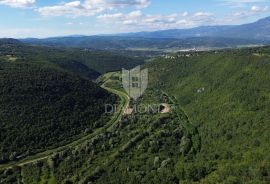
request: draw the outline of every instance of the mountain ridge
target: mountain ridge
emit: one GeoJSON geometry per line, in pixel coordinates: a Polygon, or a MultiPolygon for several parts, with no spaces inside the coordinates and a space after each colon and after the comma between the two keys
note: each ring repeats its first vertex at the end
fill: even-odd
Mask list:
{"type": "MultiPolygon", "coordinates": [[[[193,28],[185,29],[175,29],[161,30],[150,32],[140,32],[134,33],[120,34],[118,35],[127,36],[134,36],[147,38],[180,38],[199,37],[204,36],[221,37],[228,38],[259,39],[264,39],[263,35],[266,35],[264,34],[260,34],[261,36],[260,37],[256,36],[258,32],[263,31],[264,31],[265,34],[265,28],[266,28],[270,27],[270,16],[258,20],[254,22],[245,24],[237,25],[223,25],[205,26],[201,26],[193,28]],[[245,33],[249,33],[247,37],[246,34],[243,35],[245,36],[238,35],[241,33],[245,33]],[[253,31],[255,32],[250,32],[253,31]]],[[[269,29],[266,31],[268,31],[267,38],[270,39],[270,36],[269,29]]]]}
{"type": "MultiPolygon", "coordinates": [[[[174,38],[181,39],[179,38],[200,37],[209,36],[231,38],[236,38],[236,37],[226,35],[226,34],[223,33],[229,31],[235,31],[241,29],[241,28],[246,29],[245,31],[249,32],[251,31],[246,28],[256,27],[257,26],[261,26],[258,28],[263,28],[262,26],[270,27],[270,20],[270,16],[266,17],[258,20],[254,22],[244,24],[236,25],[209,25],[183,29],[168,29],[164,30],[148,31],[135,32],[125,33],[108,34],[86,35],[72,35],[58,36],[43,38],[31,38],[19,39],[23,41],[26,40],[42,40],[49,39],[70,38],[93,37],[112,37],[116,36],[123,37],[132,37],[155,38],[174,38]],[[221,34],[217,33],[221,32],[221,34]]],[[[242,37],[237,37],[237,38],[241,38],[242,37]]],[[[251,39],[250,36],[249,39],[251,39]]],[[[270,35],[269,38],[270,40],[270,35]]],[[[245,39],[247,38],[246,36],[245,39]]]]}
{"type": "Polygon", "coordinates": [[[152,50],[175,50],[199,48],[203,48],[203,50],[221,48],[229,48],[256,45],[268,45],[270,42],[270,16],[248,24],[238,25],[202,26],[189,29],[173,29],[150,32],[143,32],[119,34],[85,36],[81,35],[75,36],[70,36],[54,37],[42,39],[31,38],[29,39],[20,39],[21,42],[29,44],[62,47],[86,48],[90,49],[107,50],[152,50]]]}

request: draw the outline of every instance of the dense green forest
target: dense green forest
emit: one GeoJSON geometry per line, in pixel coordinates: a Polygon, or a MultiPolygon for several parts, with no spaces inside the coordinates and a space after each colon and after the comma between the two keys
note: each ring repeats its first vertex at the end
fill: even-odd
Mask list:
{"type": "MultiPolygon", "coordinates": [[[[260,45],[269,43],[269,41],[265,41],[259,40],[252,38],[239,38],[219,36],[214,37],[209,35],[205,36],[197,36],[209,32],[206,30],[196,31],[192,33],[188,32],[189,36],[182,38],[176,38],[171,35],[175,35],[180,36],[186,33],[175,30],[171,30],[169,34],[168,32],[165,37],[160,37],[154,34],[149,36],[145,35],[147,37],[136,35],[126,35],[111,36],[107,35],[105,36],[92,36],[70,37],[60,37],[40,39],[23,39],[20,41],[30,44],[42,45],[59,47],[76,48],[87,48],[107,50],[113,51],[126,50],[171,50],[187,49],[196,48],[226,48],[237,47],[243,45],[260,45]]],[[[151,32],[147,32],[149,33],[144,34],[151,34],[151,32]]]]}
{"type": "Polygon", "coordinates": [[[56,67],[59,67],[69,71],[77,75],[93,79],[97,78],[99,75],[111,71],[115,71],[120,70],[123,68],[129,69],[134,67],[140,64],[143,64],[143,60],[139,58],[130,57],[120,54],[103,51],[87,49],[77,48],[79,49],[67,49],[52,47],[32,46],[24,44],[16,40],[12,39],[0,39],[0,57],[8,60],[11,58],[16,59],[20,61],[31,62],[43,62],[55,64],[56,67]]]}
{"type": "Polygon", "coordinates": [[[41,67],[37,65],[25,63],[16,63],[12,64],[5,62],[0,62],[0,101],[1,105],[0,110],[0,118],[1,126],[0,130],[1,146],[1,161],[14,160],[19,157],[23,157],[32,153],[43,150],[51,146],[55,146],[61,144],[68,143],[71,138],[77,137],[86,130],[91,130],[102,125],[106,119],[100,119],[104,111],[104,104],[113,102],[117,99],[98,87],[90,81],[50,68],[41,67]]]}
{"type": "MultiPolygon", "coordinates": [[[[110,126],[98,131],[92,126],[90,131],[83,131],[89,135],[93,135],[80,144],[55,152],[48,157],[23,165],[18,165],[11,168],[0,169],[0,182],[9,184],[18,183],[34,184],[43,183],[57,184],[118,183],[160,183],[185,184],[198,183],[217,184],[268,184],[270,180],[270,142],[269,135],[270,129],[269,122],[270,88],[268,84],[270,77],[270,47],[201,52],[177,53],[154,59],[142,65],[149,70],[149,85],[143,96],[136,101],[130,99],[129,106],[134,110],[137,106],[149,105],[153,108],[147,111],[127,113],[122,116],[110,126]],[[167,104],[171,109],[166,113],[160,113],[160,109],[164,108],[163,104],[167,104]]],[[[27,68],[35,76],[46,79],[49,90],[48,95],[56,91],[54,87],[63,84],[78,82],[80,84],[69,86],[71,97],[79,95],[74,101],[87,105],[87,99],[81,102],[79,97],[84,95],[85,90],[76,90],[83,89],[86,85],[94,85],[84,78],[70,74],[70,70],[55,67],[55,62],[44,63],[40,75],[36,75],[36,65],[41,66],[40,62],[29,66],[25,63],[18,63],[11,57],[2,57],[1,73],[5,74],[5,67],[11,67],[16,64],[20,68],[27,68]],[[62,71],[55,74],[48,73],[55,70],[62,71]],[[61,80],[49,81],[53,77],[61,80]]],[[[101,85],[123,94],[120,72],[112,72],[99,78],[101,85]]],[[[108,93],[98,88],[90,88],[97,90],[98,98],[94,97],[88,100],[102,100],[100,104],[94,105],[97,109],[102,106],[102,102],[116,103],[116,96],[112,95],[107,99],[98,94],[108,93]]],[[[12,72],[8,81],[20,82],[15,89],[3,87],[11,92],[24,90],[24,80],[15,79],[21,72],[12,72]]],[[[71,119],[79,114],[74,114],[74,108],[69,100],[66,110],[71,119]]],[[[25,96],[20,98],[9,107],[14,113],[21,99],[30,99],[25,96]]],[[[35,107],[44,101],[31,99],[27,106],[35,107]]],[[[53,94],[52,98],[60,98],[66,90],[62,89],[53,94]]],[[[108,118],[100,119],[98,126],[105,127],[104,120],[108,118]]],[[[84,118],[84,114],[81,109],[77,112],[84,118]]],[[[43,85],[31,80],[26,80],[35,84],[43,85]]],[[[70,136],[74,129],[65,133],[70,136]]],[[[43,91],[36,96],[43,97],[43,91]]],[[[64,122],[64,126],[68,126],[70,122],[64,122]]],[[[85,129],[78,128],[78,132],[85,129]]],[[[54,136],[53,131],[48,134],[54,136]]],[[[54,139],[61,139],[60,135],[54,139]]],[[[18,113],[21,117],[25,114],[18,113]]],[[[59,107],[54,104],[53,108],[59,107]]],[[[9,103],[14,101],[8,99],[9,103]]],[[[45,118],[50,116],[44,114],[45,118]]],[[[35,113],[30,111],[25,113],[35,113]]],[[[64,119],[67,114],[63,114],[64,119]]]]}
{"type": "MultiPolygon", "coordinates": [[[[56,152],[45,161],[37,161],[27,166],[21,167],[16,167],[0,172],[1,176],[6,183],[19,182],[23,181],[26,183],[43,183],[47,182],[56,183],[114,183],[147,183],[151,182],[156,183],[178,183],[178,178],[175,173],[175,165],[181,160],[185,160],[186,157],[191,157],[199,151],[200,147],[200,142],[198,134],[192,127],[186,129],[189,123],[183,112],[174,110],[167,114],[160,114],[154,109],[151,111],[123,116],[120,121],[115,123],[112,127],[79,145],[74,148],[70,148],[60,152],[56,152]]],[[[137,101],[133,101],[131,106],[147,103],[155,104],[164,103],[171,103],[167,96],[158,91],[150,90],[144,96],[144,98],[137,101]]]]}
{"type": "Polygon", "coordinates": [[[95,79],[103,72],[119,69],[123,67],[129,68],[136,65],[137,61],[131,58],[100,51],[93,52],[89,51],[57,49],[56,48],[29,46],[25,45],[16,40],[10,39],[1,39],[0,44],[0,101],[1,105],[0,110],[0,163],[4,163],[17,160],[51,148],[66,144],[72,140],[77,139],[96,128],[101,127],[108,122],[110,117],[104,114],[104,106],[108,103],[115,103],[118,98],[114,95],[110,94],[96,85],[91,80],[95,79]],[[105,63],[107,63],[106,67],[102,67],[105,63]],[[86,65],[92,65],[93,69],[86,65]]]}
{"type": "Polygon", "coordinates": [[[270,183],[270,141],[269,137],[270,127],[269,107],[270,103],[270,47],[259,48],[195,53],[177,54],[173,55],[171,59],[160,58],[153,62],[146,64],[150,71],[150,83],[153,88],[160,88],[176,98],[188,115],[190,119],[198,129],[201,137],[201,148],[200,152],[192,162],[183,165],[181,179],[190,183],[198,180],[202,183],[270,183]],[[204,166],[211,166],[211,171],[208,175],[202,174],[196,168],[197,165],[204,166]],[[186,170],[190,167],[194,169],[193,175],[186,175],[186,170]]]}

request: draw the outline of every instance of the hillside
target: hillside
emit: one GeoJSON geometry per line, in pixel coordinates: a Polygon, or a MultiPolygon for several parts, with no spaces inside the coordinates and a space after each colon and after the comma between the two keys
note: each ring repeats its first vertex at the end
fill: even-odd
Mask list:
{"type": "Polygon", "coordinates": [[[132,68],[138,65],[143,63],[143,60],[139,58],[130,57],[120,54],[103,51],[94,50],[88,49],[70,49],[42,46],[31,46],[18,41],[13,39],[0,39],[0,56],[4,59],[8,60],[10,57],[18,59],[20,61],[30,62],[48,63],[48,62],[65,70],[77,75],[88,78],[95,79],[102,74],[111,71],[120,70],[123,68],[132,68]]]}
{"type": "Polygon", "coordinates": [[[104,114],[104,106],[108,103],[116,103],[117,97],[111,94],[90,81],[100,76],[102,72],[106,72],[112,70],[118,70],[122,67],[130,68],[141,62],[132,58],[100,51],[89,51],[33,46],[29,46],[13,39],[0,39],[0,78],[1,94],[0,123],[1,121],[0,136],[1,140],[0,147],[0,163],[18,160],[33,154],[66,144],[81,137],[85,134],[105,125],[111,116],[104,114]]]}
{"type": "Polygon", "coordinates": [[[191,57],[182,54],[174,55],[175,59],[163,59],[161,58],[146,65],[150,70],[151,82],[153,88],[160,88],[174,96],[181,105],[195,126],[197,126],[202,140],[200,153],[190,162],[181,165],[180,178],[188,181],[192,180],[195,181],[200,180],[200,183],[269,183],[270,164],[269,150],[270,146],[269,135],[270,130],[269,123],[270,86],[268,85],[270,73],[270,47],[265,48],[221,51],[217,52],[201,53],[191,53],[191,57]],[[195,167],[196,163],[204,166],[209,165],[212,171],[206,177],[203,173],[198,179],[199,170],[195,170],[191,176],[186,174],[188,166],[195,167]]]}
{"type": "MultiPolygon", "coordinates": [[[[159,51],[166,50],[192,49],[195,48],[199,49],[218,48],[222,48],[235,47],[245,45],[254,45],[265,44],[265,41],[255,40],[248,38],[231,38],[219,37],[203,36],[199,37],[195,35],[187,38],[177,38],[167,37],[163,38],[147,36],[146,37],[134,34],[134,36],[129,35],[125,36],[93,36],[69,37],[52,38],[42,39],[28,39],[22,40],[22,42],[30,44],[53,46],[64,47],[82,48],[86,48],[115,51],[120,50],[139,50],[148,51],[155,50],[159,51]]],[[[175,34],[180,35],[182,34],[177,32],[175,34]]],[[[168,35],[172,35],[169,32],[168,35]]]]}
{"type": "Polygon", "coordinates": [[[0,120],[1,124],[0,133],[1,140],[0,147],[0,163],[4,163],[20,159],[39,152],[68,143],[72,140],[80,138],[86,132],[90,132],[94,129],[103,126],[108,120],[109,116],[104,114],[104,107],[106,103],[115,103],[117,99],[115,95],[110,94],[90,81],[100,76],[102,72],[106,72],[112,70],[118,70],[123,67],[128,68],[132,67],[141,62],[132,58],[110,53],[99,51],[94,52],[86,50],[51,48],[53,47],[28,46],[14,39],[0,39],[0,75],[1,97],[0,120]]]}
{"type": "Polygon", "coordinates": [[[0,133],[1,140],[0,147],[0,162],[2,163],[11,160],[15,160],[49,148],[65,144],[79,137],[86,131],[90,131],[103,125],[108,117],[104,116],[104,104],[114,102],[116,97],[108,93],[90,81],[68,73],[58,69],[51,65],[47,65],[38,63],[28,62],[4,61],[0,59],[0,85],[1,89],[0,96],[1,105],[0,110],[0,120],[1,124],[0,133]]]}
{"type": "MultiPolygon", "coordinates": [[[[48,158],[37,161],[27,165],[19,166],[0,171],[0,176],[5,183],[25,181],[27,183],[94,183],[173,183],[190,184],[205,183],[214,184],[218,183],[231,184],[236,184],[256,183],[265,184],[269,183],[270,167],[269,115],[270,89],[268,84],[270,67],[270,47],[206,52],[176,53],[167,59],[163,56],[145,64],[144,68],[149,68],[149,85],[143,96],[137,101],[131,100],[129,103],[134,112],[124,114],[121,119],[108,128],[101,132],[94,131],[88,135],[95,135],[79,145],[55,152],[48,158]],[[161,108],[159,104],[166,104],[170,107],[168,113],[161,113],[157,110],[161,108]],[[150,104],[152,108],[148,111],[135,111],[136,107],[150,104]]],[[[119,72],[107,73],[102,78],[103,86],[122,95],[121,76],[119,72]]]]}
{"type": "MultiPolygon", "coordinates": [[[[147,183],[150,181],[162,183],[173,183],[177,182],[177,178],[174,173],[174,167],[180,158],[182,159],[190,153],[187,152],[195,153],[199,148],[200,141],[196,130],[191,127],[183,112],[170,111],[170,113],[162,114],[154,110],[150,112],[127,114],[120,116],[119,121],[115,121],[111,126],[101,131],[94,131],[89,133],[89,138],[75,147],[70,147],[53,153],[47,158],[24,165],[4,170],[0,170],[0,178],[7,184],[14,182],[39,183],[45,182],[56,183],[126,183],[132,182],[137,183],[147,183]]],[[[143,99],[137,102],[131,101],[129,102],[131,106],[147,103],[153,104],[162,102],[169,103],[168,97],[156,91],[148,90],[143,99]]],[[[126,94],[122,92],[122,88],[116,87],[119,82],[118,73],[114,73],[110,77],[104,77],[103,81],[107,81],[103,85],[110,90],[117,91],[121,96],[126,94]],[[112,84],[117,88],[111,88],[112,84]]]]}

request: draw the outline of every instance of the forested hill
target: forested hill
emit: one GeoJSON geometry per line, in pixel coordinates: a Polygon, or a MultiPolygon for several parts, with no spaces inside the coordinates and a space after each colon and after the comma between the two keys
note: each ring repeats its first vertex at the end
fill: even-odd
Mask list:
{"type": "MultiPolygon", "coordinates": [[[[108,94],[89,81],[64,71],[62,68],[55,67],[55,63],[35,62],[30,65],[11,57],[1,62],[1,79],[2,95],[1,117],[4,123],[0,127],[3,144],[1,148],[3,158],[2,162],[20,158],[40,149],[45,149],[57,143],[63,143],[63,137],[72,137],[83,130],[90,136],[79,144],[56,151],[47,157],[40,160],[16,167],[0,170],[0,176],[3,182],[9,184],[24,182],[29,183],[50,183],[54,184],[81,183],[111,183],[115,184],[124,183],[133,183],[212,184],[220,183],[227,184],[243,184],[250,183],[268,184],[270,173],[270,143],[269,139],[270,103],[270,47],[228,50],[205,52],[191,52],[170,54],[145,63],[143,67],[149,69],[149,85],[143,96],[136,101],[128,101],[132,112],[127,112],[110,126],[98,131],[97,127],[103,126],[107,117],[99,113],[100,107],[106,103],[114,103],[117,98],[108,94]],[[157,112],[165,106],[155,106],[147,111],[140,112],[135,108],[144,104],[152,106],[156,104],[166,104],[168,111],[164,113],[157,112]],[[27,80],[19,80],[15,76],[26,76],[27,80]],[[20,145],[26,141],[29,150],[20,145]],[[5,123],[6,119],[11,117],[12,123],[5,123]],[[96,115],[103,118],[94,122],[96,115]],[[84,97],[89,91],[93,96],[84,97]],[[84,121],[90,117],[92,121],[84,121]],[[35,139],[32,135],[36,136],[41,139],[35,139]],[[35,77],[29,80],[28,76],[35,77]],[[27,94],[32,94],[31,99],[27,94]],[[15,89],[12,84],[16,84],[15,89]]],[[[118,92],[124,101],[125,95],[121,90],[121,72],[114,72],[99,78],[107,82],[103,86],[118,92]]]]}
{"type": "Polygon", "coordinates": [[[86,131],[90,131],[103,125],[107,121],[104,115],[104,105],[107,103],[115,103],[116,97],[108,93],[90,81],[48,66],[40,66],[39,64],[25,63],[9,63],[12,61],[4,61],[0,60],[0,101],[1,105],[0,110],[0,161],[1,163],[22,158],[37,152],[43,151],[47,149],[69,143],[71,140],[78,139],[86,131]]]}
{"type": "Polygon", "coordinates": [[[270,47],[259,48],[208,52],[179,53],[167,58],[160,58],[145,65],[149,70],[150,82],[152,89],[160,88],[175,97],[186,113],[193,124],[198,127],[201,138],[201,149],[195,158],[184,163],[179,164],[179,172],[180,180],[190,183],[197,181],[201,183],[260,183],[264,184],[269,183],[270,169],[270,141],[269,137],[270,127],[270,87],[269,83],[270,79],[270,47]]]}
{"type": "Polygon", "coordinates": [[[13,44],[20,44],[22,43],[18,40],[10,38],[2,38],[4,39],[0,39],[0,43],[1,45],[6,44],[7,45],[8,44],[12,45],[13,44]]]}
{"type": "Polygon", "coordinates": [[[92,51],[59,49],[47,47],[29,46],[12,39],[1,39],[0,44],[0,101],[1,105],[0,110],[0,163],[4,163],[26,157],[35,153],[66,144],[82,136],[107,123],[110,117],[104,113],[104,108],[105,104],[116,103],[117,97],[109,93],[92,82],[92,80],[98,77],[101,73],[113,70],[118,70],[122,67],[129,68],[141,63],[135,59],[100,51],[92,52],[92,51]]]}
{"type": "Polygon", "coordinates": [[[0,56],[5,59],[9,59],[11,57],[21,61],[31,62],[48,63],[53,64],[58,67],[77,75],[88,78],[95,79],[101,74],[111,71],[121,70],[123,68],[129,69],[134,67],[140,64],[143,64],[143,60],[139,58],[135,58],[122,55],[114,53],[103,51],[84,49],[66,49],[53,47],[41,46],[31,46],[14,39],[0,39],[0,56]]]}
{"type": "MultiPolygon", "coordinates": [[[[129,36],[120,36],[92,36],[70,37],[61,37],[41,39],[24,39],[20,41],[30,44],[50,46],[64,47],[69,48],[86,48],[117,51],[118,50],[168,50],[191,49],[196,48],[200,49],[219,48],[236,47],[246,45],[260,45],[270,43],[265,41],[247,38],[226,38],[221,36],[219,37],[203,36],[199,37],[197,36],[193,36],[186,38],[167,38],[151,37],[129,36]]],[[[178,34],[181,35],[181,33],[178,34]]]]}

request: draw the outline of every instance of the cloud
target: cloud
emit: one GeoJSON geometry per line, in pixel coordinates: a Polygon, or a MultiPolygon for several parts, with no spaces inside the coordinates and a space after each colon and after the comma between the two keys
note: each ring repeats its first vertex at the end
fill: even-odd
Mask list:
{"type": "Polygon", "coordinates": [[[192,16],[197,17],[206,17],[214,15],[212,13],[204,12],[198,12],[196,13],[192,16]]]}
{"type": "Polygon", "coordinates": [[[9,6],[15,8],[27,8],[31,7],[35,4],[36,0],[0,0],[0,4],[9,6]]]}
{"type": "Polygon", "coordinates": [[[191,20],[198,22],[209,22],[214,19],[214,15],[213,13],[205,12],[198,12],[196,13],[191,16],[191,20]]]}
{"type": "Polygon", "coordinates": [[[128,31],[131,29],[134,30],[148,30],[171,29],[175,29],[188,28],[200,26],[205,25],[205,26],[231,24],[242,22],[247,18],[255,16],[259,16],[267,12],[270,12],[270,8],[267,6],[262,6],[254,5],[247,8],[241,10],[241,11],[230,13],[224,16],[219,17],[214,14],[210,12],[199,12],[191,13],[185,12],[165,15],[157,14],[152,15],[148,14],[145,14],[139,10],[135,11],[125,14],[126,13],[104,14],[96,17],[98,20],[110,25],[113,26],[117,25],[117,28],[128,31]]]}
{"type": "Polygon", "coordinates": [[[242,21],[251,17],[257,17],[264,14],[268,12],[270,12],[270,10],[268,6],[254,6],[256,5],[252,6],[247,9],[243,9],[240,11],[234,12],[229,14],[225,16],[216,22],[225,23],[237,23],[242,22],[242,21]]]}
{"type": "Polygon", "coordinates": [[[100,12],[104,11],[104,9],[102,6],[98,6],[103,4],[103,1],[101,0],[95,0],[91,1],[85,1],[83,5],[80,1],[73,1],[68,3],[64,3],[59,5],[54,6],[50,6],[39,8],[36,11],[40,13],[41,15],[46,16],[71,16],[75,17],[82,16],[92,16],[100,12]]]}
{"type": "Polygon", "coordinates": [[[251,11],[257,13],[266,12],[270,9],[269,8],[268,6],[262,7],[256,6],[252,6],[251,9],[251,11]]]}
{"type": "Polygon", "coordinates": [[[137,9],[145,8],[150,5],[150,0],[86,0],[84,1],[73,1],[68,3],[64,3],[53,6],[49,6],[38,8],[36,11],[40,13],[41,15],[46,16],[70,16],[74,17],[85,16],[92,16],[105,11],[110,10],[128,7],[134,7],[137,9]]]}
{"type": "Polygon", "coordinates": [[[189,15],[190,14],[186,11],[182,13],[182,16],[185,17],[189,15]]]}
{"type": "Polygon", "coordinates": [[[145,8],[149,6],[151,2],[149,1],[151,0],[114,0],[110,1],[107,1],[107,4],[112,7],[121,7],[134,6],[139,9],[145,8]]]}
{"type": "Polygon", "coordinates": [[[74,25],[74,23],[72,22],[67,22],[66,25],[74,25]]]}
{"type": "Polygon", "coordinates": [[[269,7],[267,6],[262,7],[258,6],[252,6],[249,10],[245,10],[233,13],[231,16],[235,19],[235,18],[240,19],[246,18],[254,16],[267,12],[269,12],[269,7]]]}
{"type": "Polygon", "coordinates": [[[151,30],[163,29],[180,28],[184,28],[197,26],[201,25],[205,23],[209,23],[213,22],[214,16],[214,14],[206,12],[197,12],[193,14],[189,14],[186,12],[177,14],[177,13],[167,15],[163,15],[155,14],[157,15],[143,14],[139,9],[138,11],[134,11],[126,14],[121,13],[109,14],[104,14],[97,17],[98,19],[104,23],[122,26],[123,26],[129,29],[130,28],[139,28],[151,30]]]}
{"type": "Polygon", "coordinates": [[[219,4],[223,6],[228,6],[234,8],[241,8],[246,7],[251,5],[249,4],[252,4],[257,3],[255,4],[269,2],[268,0],[217,0],[221,3],[219,4]]]}

